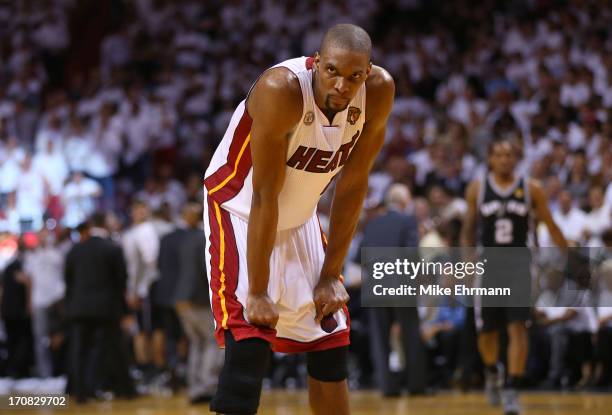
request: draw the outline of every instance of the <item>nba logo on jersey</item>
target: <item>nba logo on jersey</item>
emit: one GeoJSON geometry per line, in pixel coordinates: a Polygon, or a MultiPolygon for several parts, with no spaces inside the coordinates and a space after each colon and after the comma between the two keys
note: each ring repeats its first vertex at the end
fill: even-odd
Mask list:
{"type": "Polygon", "coordinates": [[[356,107],[349,107],[348,111],[347,120],[351,125],[355,125],[359,118],[361,113],[360,109],[356,107]]]}
{"type": "Polygon", "coordinates": [[[305,125],[309,125],[313,123],[315,117],[313,112],[311,111],[310,111],[306,113],[303,120],[305,125]]]}

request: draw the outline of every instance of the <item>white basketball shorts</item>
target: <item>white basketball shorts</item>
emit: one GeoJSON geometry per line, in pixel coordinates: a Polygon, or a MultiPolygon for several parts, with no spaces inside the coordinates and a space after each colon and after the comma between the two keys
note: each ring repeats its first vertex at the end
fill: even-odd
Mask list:
{"type": "Polygon", "coordinates": [[[249,284],[247,268],[247,221],[225,210],[209,196],[204,204],[204,217],[206,241],[206,261],[212,311],[215,319],[215,334],[219,345],[223,348],[225,331],[229,329],[236,341],[256,337],[269,341],[273,350],[286,353],[296,353],[331,349],[349,344],[350,320],[346,306],[334,314],[338,326],[330,333],[326,333],[315,321],[315,307],[313,301],[313,291],[319,279],[324,257],[324,246],[326,242],[316,214],[300,227],[277,232],[275,243],[270,258],[270,270],[268,292],[270,299],[277,305],[279,320],[275,329],[251,325],[247,320],[245,310],[249,284]]]}

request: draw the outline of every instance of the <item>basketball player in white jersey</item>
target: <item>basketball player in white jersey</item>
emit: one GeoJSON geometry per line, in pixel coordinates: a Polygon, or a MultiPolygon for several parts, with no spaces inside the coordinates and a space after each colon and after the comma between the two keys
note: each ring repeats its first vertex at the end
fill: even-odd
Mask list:
{"type": "Polygon", "coordinates": [[[207,245],[206,255],[212,308],[215,319],[217,340],[226,350],[224,367],[220,376],[218,389],[210,408],[219,414],[255,414],[258,408],[262,381],[269,363],[270,349],[290,353],[307,352],[309,399],[313,414],[348,415],[347,358],[350,324],[346,303],[349,299],[340,274],[367,192],[369,172],[384,140],[386,122],[394,100],[394,83],[387,71],[370,63],[371,41],[367,33],[357,26],[342,24],[327,30],[317,55],[288,60],[264,72],[238,107],[205,175],[205,213],[207,245]],[[337,176],[327,242],[315,214],[318,200],[331,180],[337,176]]]}

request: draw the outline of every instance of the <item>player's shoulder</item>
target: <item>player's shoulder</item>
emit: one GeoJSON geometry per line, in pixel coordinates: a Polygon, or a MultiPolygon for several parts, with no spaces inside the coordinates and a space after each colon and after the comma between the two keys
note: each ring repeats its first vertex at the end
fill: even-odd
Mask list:
{"type": "Polygon", "coordinates": [[[368,118],[374,117],[378,115],[384,115],[385,119],[392,107],[395,94],[395,84],[392,77],[384,68],[374,65],[373,65],[370,73],[365,81],[366,91],[366,106],[370,110],[366,113],[370,114],[368,118]]]}
{"type": "Polygon", "coordinates": [[[248,108],[250,114],[267,109],[282,109],[282,112],[290,117],[294,115],[299,118],[302,111],[302,93],[299,80],[296,74],[286,67],[274,67],[264,72],[254,85],[253,89],[248,98],[248,108]]]}
{"type": "Polygon", "coordinates": [[[377,96],[381,98],[387,97],[392,99],[395,92],[395,83],[390,73],[380,66],[372,65],[371,71],[366,80],[366,88],[368,96],[377,96]]]}
{"type": "Polygon", "coordinates": [[[302,102],[302,94],[299,80],[296,74],[286,67],[274,67],[264,72],[256,83],[254,91],[264,96],[272,96],[278,99],[281,98],[290,101],[302,102]]]}

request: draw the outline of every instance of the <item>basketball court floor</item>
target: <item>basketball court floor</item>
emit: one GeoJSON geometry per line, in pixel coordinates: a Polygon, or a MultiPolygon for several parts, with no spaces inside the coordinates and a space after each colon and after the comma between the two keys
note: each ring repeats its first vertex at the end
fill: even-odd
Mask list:
{"type": "MultiPolygon", "coordinates": [[[[463,394],[449,392],[426,397],[406,397],[391,399],[382,399],[377,392],[358,391],[351,393],[351,403],[352,415],[501,415],[500,409],[489,407],[483,395],[478,393],[463,394]]],[[[127,401],[99,402],[78,406],[71,402],[68,408],[59,410],[42,409],[33,411],[29,410],[1,411],[6,414],[13,412],[17,414],[68,414],[73,415],[101,414],[132,415],[199,415],[210,414],[207,405],[193,406],[188,404],[184,396],[176,397],[150,397],[127,401]]],[[[523,396],[524,415],[612,415],[612,394],[564,393],[530,393],[523,396]]],[[[262,397],[262,406],[259,415],[310,415],[306,391],[265,391],[262,397]]]]}

